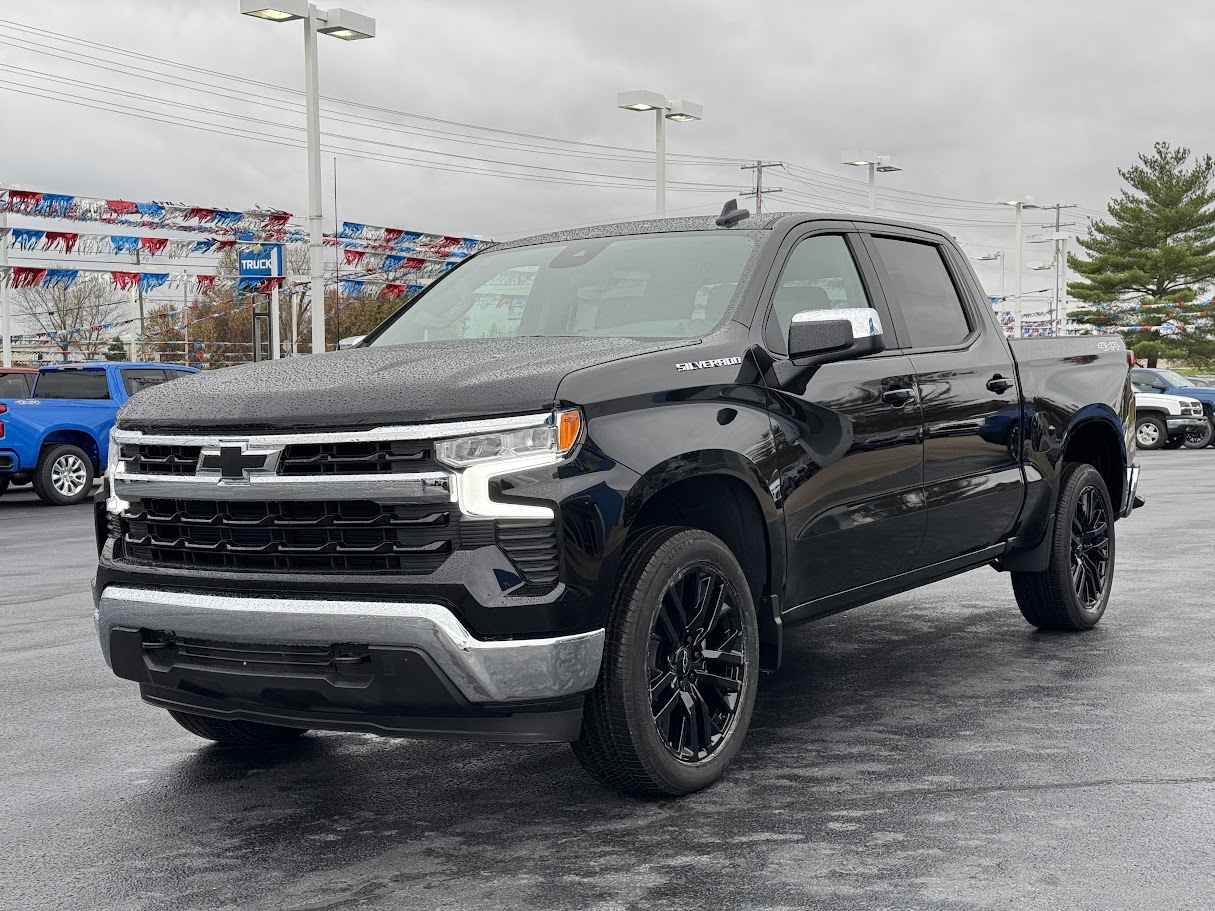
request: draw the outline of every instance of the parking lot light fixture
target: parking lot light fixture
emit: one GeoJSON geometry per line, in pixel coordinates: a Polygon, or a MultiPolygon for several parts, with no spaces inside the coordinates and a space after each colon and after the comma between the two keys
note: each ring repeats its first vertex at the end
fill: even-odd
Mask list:
{"type": "Polygon", "coordinates": [[[868,188],[869,192],[868,211],[871,216],[877,213],[876,176],[878,172],[887,173],[903,170],[893,156],[881,154],[868,150],[841,152],[841,163],[853,166],[863,166],[868,168],[868,188]]]}
{"type": "Polygon", "coordinates": [[[665,121],[669,119],[673,122],[689,122],[703,119],[703,106],[686,100],[669,101],[664,94],[643,90],[637,90],[617,93],[617,106],[624,110],[639,112],[654,111],[656,120],[656,215],[660,218],[665,217],[665,121]]]}
{"type": "Polygon", "coordinates": [[[307,18],[309,5],[307,0],[241,0],[241,14],[276,22],[284,22],[307,18]]]}
{"type": "MultiPolygon", "coordinates": [[[[310,301],[312,322],[312,353],[325,352],[325,293],[320,142],[320,106],[317,49],[317,34],[321,32],[347,41],[375,37],[375,19],[344,9],[322,10],[304,0],[240,0],[241,14],[274,22],[304,20],[305,80],[307,144],[310,301]]],[[[278,325],[278,313],[271,313],[272,324],[278,325]]]]}
{"type": "Polygon", "coordinates": [[[1002,303],[1005,296],[1005,274],[1004,251],[999,249],[999,251],[983,254],[975,257],[976,261],[988,262],[999,261],[1000,265],[1000,288],[999,293],[1002,303]]]}

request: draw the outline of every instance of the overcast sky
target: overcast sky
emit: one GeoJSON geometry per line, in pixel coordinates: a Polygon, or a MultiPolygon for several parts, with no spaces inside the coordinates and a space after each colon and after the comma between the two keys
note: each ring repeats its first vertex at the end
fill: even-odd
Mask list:
{"type": "MultiPolygon", "coordinates": [[[[355,9],[377,18],[377,38],[356,43],[320,38],[321,94],[401,113],[343,107],[345,121],[325,118],[326,141],[360,152],[569,180],[605,180],[567,171],[625,176],[633,186],[604,188],[458,173],[337,154],[339,218],[449,234],[506,237],[553,227],[642,215],[653,211],[652,162],[554,155],[552,143],[412,119],[406,113],[546,137],[635,149],[653,149],[653,117],[616,110],[617,91],[645,87],[704,105],[703,122],[669,125],[670,153],[786,161],[806,169],[764,181],[791,193],[768,197],[772,208],[858,210],[865,205],[861,170],[840,165],[840,150],[859,147],[896,155],[905,170],[880,177],[882,187],[952,199],[882,194],[880,207],[949,228],[975,254],[1012,245],[1011,210],[968,205],[1029,193],[1042,202],[1076,203],[1098,214],[1120,184],[1116,171],[1161,138],[1204,152],[1215,147],[1204,58],[1215,41],[1215,9],[1208,3],[1113,0],[966,2],[950,0],[612,0],[348,0],[355,9]],[[483,145],[415,134],[423,127],[452,131],[483,145]],[[551,150],[502,146],[503,140],[551,150]],[[477,157],[533,167],[487,164],[477,157]]],[[[263,205],[306,212],[305,156],[302,149],[33,96],[30,89],[173,116],[300,143],[303,123],[297,95],[186,69],[194,67],[299,91],[302,86],[302,27],[241,17],[237,0],[40,0],[0,5],[0,42],[0,63],[0,183],[53,192],[235,208],[263,205]],[[110,52],[58,36],[105,45],[110,52]],[[176,68],[135,54],[172,60],[176,68]],[[182,78],[222,87],[214,92],[182,78]]],[[[668,209],[713,212],[751,178],[730,162],[701,167],[673,162],[668,179],[720,186],[721,190],[669,193],[668,209]]],[[[333,223],[332,153],[324,157],[326,227],[333,223]]],[[[1047,273],[1027,273],[1025,291],[1051,284],[1047,273]]],[[[998,291],[998,270],[978,264],[990,292],[998,291]]],[[[586,155],[640,156],[566,145],[586,155]]],[[[1026,262],[1050,258],[1044,247],[1029,247],[1026,262]]]]}

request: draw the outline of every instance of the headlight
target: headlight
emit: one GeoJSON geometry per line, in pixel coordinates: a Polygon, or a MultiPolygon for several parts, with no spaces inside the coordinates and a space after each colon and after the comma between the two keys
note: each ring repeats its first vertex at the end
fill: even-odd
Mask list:
{"type": "Polygon", "coordinates": [[[581,416],[579,410],[574,409],[555,413],[548,422],[539,426],[440,441],[436,443],[435,456],[437,460],[452,467],[463,468],[491,461],[505,461],[547,454],[559,458],[568,453],[577,442],[581,429],[581,416]]]}
{"type": "Polygon", "coordinates": [[[490,480],[501,475],[558,464],[574,447],[580,438],[582,426],[581,414],[576,408],[554,413],[542,422],[534,426],[437,441],[435,448],[435,460],[458,469],[454,481],[461,512],[468,517],[484,519],[498,518],[553,519],[553,510],[546,505],[502,502],[492,499],[490,492],[490,480]]]}

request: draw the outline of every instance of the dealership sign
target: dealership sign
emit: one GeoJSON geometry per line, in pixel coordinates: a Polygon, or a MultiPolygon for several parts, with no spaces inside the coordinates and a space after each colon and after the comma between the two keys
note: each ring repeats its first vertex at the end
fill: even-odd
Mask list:
{"type": "Polygon", "coordinates": [[[238,250],[239,268],[240,277],[270,277],[282,275],[281,264],[282,244],[261,244],[254,247],[238,250]]]}

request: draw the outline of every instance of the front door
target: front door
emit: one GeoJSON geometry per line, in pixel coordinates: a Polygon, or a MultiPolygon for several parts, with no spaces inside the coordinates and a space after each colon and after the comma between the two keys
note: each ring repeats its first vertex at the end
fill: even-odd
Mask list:
{"type": "Polygon", "coordinates": [[[1020,451],[1022,437],[1020,396],[1015,369],[1007,346],[989,313],[980,310],[963,264],[956,261],[954,253],[935,236],[909,231],[866,236],[891,311],[905,342],[917,379],[925,428],[924,455],[924,485],[928,526],[917,564],[928,567],[1004,541],[1020,514],[1024,490],[1020,451]]]}
{"type": "Polygon", "coordinates": [[[794,314],[805,310],[875,307],[883,319],[888,348],[898,349],[880,294],[869,293],[876,283],[870,262],[854,234],[816,233],[795,240],[773,289],[764,332],[765,343],[778,360],[769,381],[787,544],[786,609],[802,608],[802,616],[819,614],[812,602],[906,572],[912,567],[923,532],[921,417],[910,359],[896,351],[810,368],[796,368],[785,359],[789,321],[794,314]]]}

